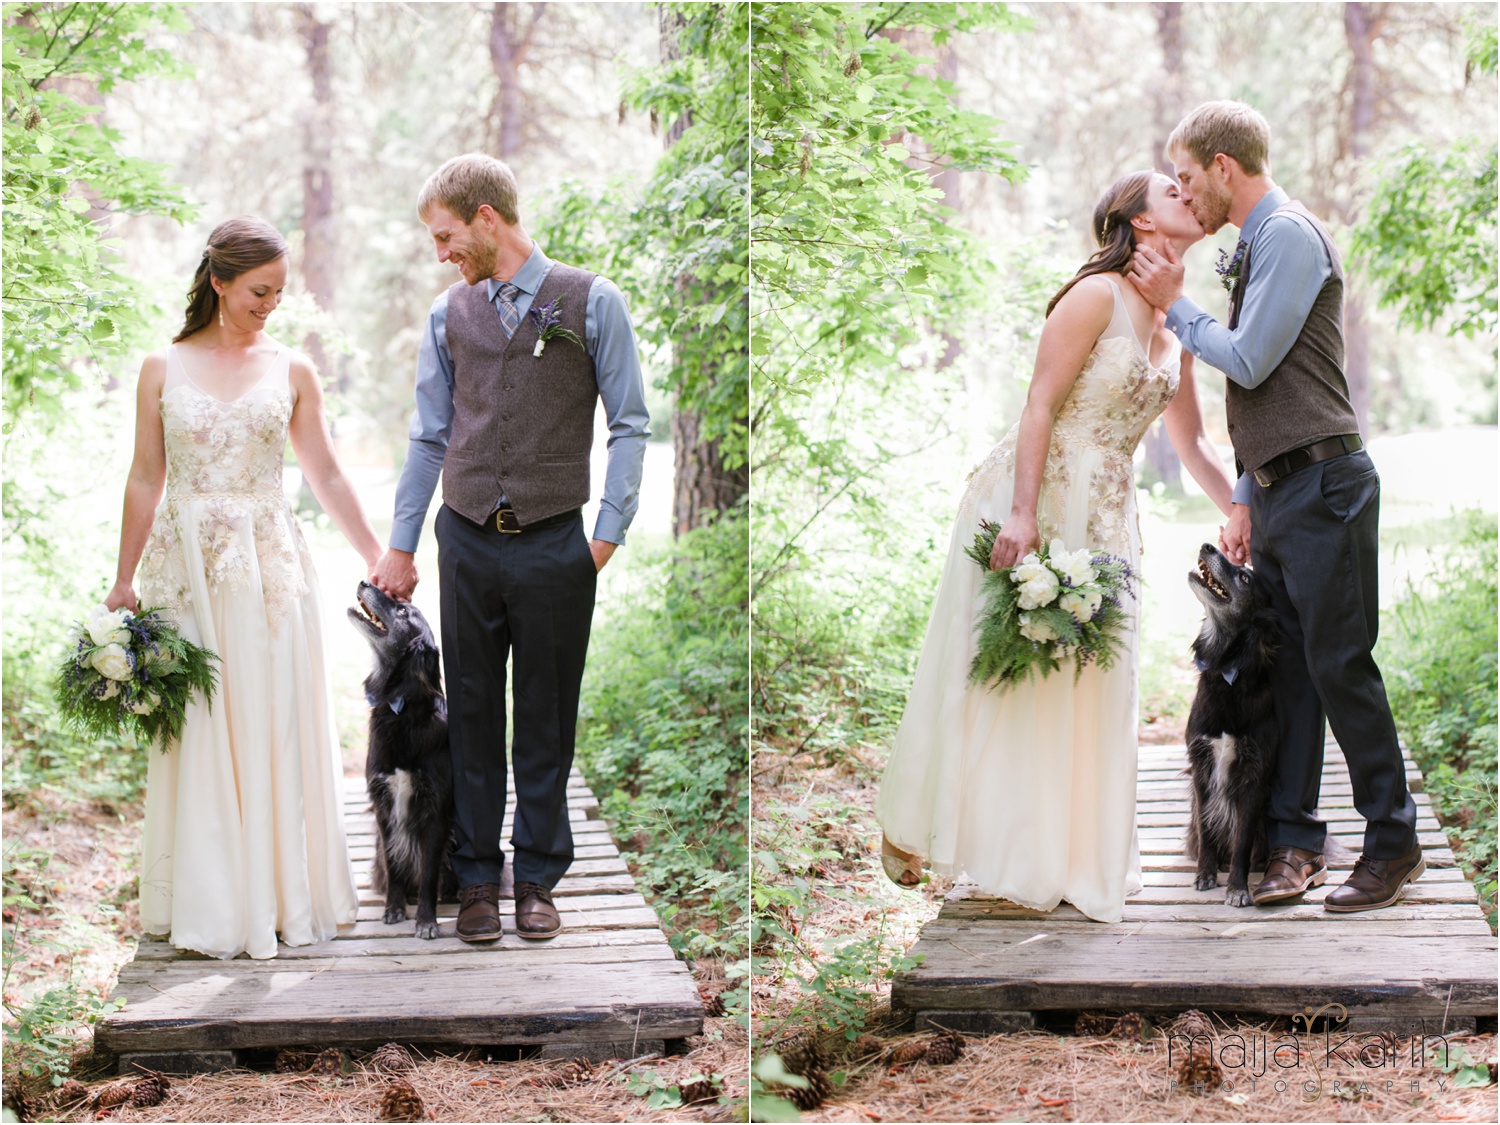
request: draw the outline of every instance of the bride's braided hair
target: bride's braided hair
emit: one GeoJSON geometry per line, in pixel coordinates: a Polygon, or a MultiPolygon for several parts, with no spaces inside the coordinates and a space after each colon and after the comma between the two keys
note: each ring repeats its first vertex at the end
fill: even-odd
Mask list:
{"type": "Polygon", "coordinates": [[[245,215],[226,220],[214,228],[197,266],[189,292],[184,325],[172,342],[178,342],[209,325],[215,317],[219,299],[210,281],[212,276],[228,283],[249,270],[276,260],[288,254],[287,244],[277,229],[256,216],[245,215]]]}
{"type": "Polygon", "coordinates": [[[1093,233],[1100,248],[1052,298],[1046,308],[1046,316],[1050,315],[1057,304],[1082,278],[1096,274],[1121,272],[1131,262],[1135,249],[1135,230],[1131,223],[1132,219],[1146,210],[1149,186],[1155,173],[1151,169],[1127,174],[1114,182],[1100,197],[1093,211],[1093,233]]]}

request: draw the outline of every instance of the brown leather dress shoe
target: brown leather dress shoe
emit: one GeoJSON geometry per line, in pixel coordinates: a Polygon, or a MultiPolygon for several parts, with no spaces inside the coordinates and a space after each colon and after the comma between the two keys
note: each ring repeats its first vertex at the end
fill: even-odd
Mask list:
{"type": "Polygon", "coordinates": [[[1332,912],[1354,912],[1382,908],[1393,904],[1400,898],[1405,885],[1415,881],[1425,872],[1425,861],[1419,841],[1407,855],[1395,859],[1375,860],[1361,854],[1353,871],[1343,884],[1329,892],[1324,901],[1325,909],[1332,912]]]}
{"type": "Polygon", "coordinates": [[[528,939],[544,939],[554,937],[562,931],[563,927],[549,889],[536,883],[522,882],[515,885],[516,928],[519,936],[528,939]]]}
{"type": "Polygon", "coordinates": [[[483,883],[463,887],[460,893],[460,906],[456,926],[456,934],[460,939],[471,942],[488,941],[500,938],[502,933],[499,909],[500,886],[493,883],[483,883]]]}
{"type": "Polygon", "coordinates": [[[1312,887],[1323,884],[1328,876],[1324,857],[1320,852],[1283,845],[1271,848],[1267,862],[1265,876],[1252,891],[1252,901],[1256,906],[1297,897],[1312,887]]]}

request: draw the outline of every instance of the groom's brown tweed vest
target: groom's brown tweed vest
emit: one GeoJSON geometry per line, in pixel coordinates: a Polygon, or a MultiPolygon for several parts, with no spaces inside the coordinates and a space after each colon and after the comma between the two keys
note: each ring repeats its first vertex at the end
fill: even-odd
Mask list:
{"type": "MultiPolygon", "coordinates": [[[[535,319],[528,313],[508,340],[484,282],[471,286],[461,281],[448,290],[447,341],[454,365],[453,424],[441,475],[445,505],[474,523],[486,522],[503,494],[522,527],[584,505],[590,494],[589,459],[598,389],[593,361],[582,346],[561,338],[547,342],[542,357],[532,355],[538,337],[535,319]]],[[[595,274],[554,262],[530,305],[534,311],[560,297],[561,326],[584,338],[587,295],[595,274]]]]}
{"type": "MultiPolygon", "coordinates": [[[[1291,200],[1272,213],[1292,215],[1320,238],[1331,259],[1331,274],[1321,288],[1293,346],[1264,382],[1252,391],[1226,380],[1226,411],[1229,433],[1241,471],[1254,471],[1282,453],[1337,435],[1357,433],[1359,429],[1343,370],[1344,346],[1342,327],[1343,272],[1339,254],[1323,226],[1301,204],[1291,200]]],[[[1246,250],[1230,302],[1229,328],[1237,327],[1242,299],[1253,266],[1254,242],[1246,250]]]]}

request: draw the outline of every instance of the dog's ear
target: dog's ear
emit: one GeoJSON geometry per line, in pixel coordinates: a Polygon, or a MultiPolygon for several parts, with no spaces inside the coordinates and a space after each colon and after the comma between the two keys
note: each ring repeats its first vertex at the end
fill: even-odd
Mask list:
{"type": "Polygon", "coordinates": [[[424,690],[436,694],[441,692],[441,677],[439,663],[439,654],[432,644],[422,638],[416,638],[409,643],[406,650],[408,673],[408,678],[417,681],[424,690]]]}

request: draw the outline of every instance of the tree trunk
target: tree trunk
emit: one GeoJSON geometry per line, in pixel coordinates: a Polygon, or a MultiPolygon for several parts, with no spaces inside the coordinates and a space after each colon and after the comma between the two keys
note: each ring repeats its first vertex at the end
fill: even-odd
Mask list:
{"type": "MultiPolygon", "coordinates": [[[[731,509],[747,494],[749,486],[749,463],[743,463],[736,469],[726,469],[720,442],[701,438],[701,418],[693,412],[674,406],[671,422],[674,457],[673,533],[676,538],[705,523],[713,514],[731,509]]],[[[659,46],[662,59],[667,62],[679,57],[678,33],[687,20],[681,13],[662,5],[659,9],[659,46]]],[[[690,113],[684,113],[679,119],[665,125],[664,148],[670,148],[692,124],[690,113]]],[[[724,295],[710,292],[702,299],[713,303],[724,295]]]]}
{"type": "MultiPolygon", "coordinates": [[[[335,132],[335,110],[332,84],[333,64],[329,41],[332,24],[318,20],[314,4],[300,4],[296,10],[313,100],[303,116],[302,271],[304,284],[320,309],[330,313],[335,308],[337,269],[337,236],[334,205],[332,140],[335,132]]],[[[312,359],[325,376],[332,375],[321,340],[315,331],[303,343],[312,359]]],[[[336,378],[335,382],[342,390],[343,378],[336,378]]]]}
{"type": "MultiPolygon", "coordinates": [[[[1153,164],[1156,169],[1173,177],[1174,171],[1164,152],[1166,141],[1185,110],[1181,78],[1184,68],[1184,47],[1180,3],[1153,3],[1152,7],[1157,23],[1157,36],[1162,55],[1162,75],[1154,90],[1154,125],[1153,164]]],[[[1160,480],[1173,487],[1180,485],[1182,474],[1181,462],[1171,443],[1163,422],[1158,419],[1148,430],[1144,440],[1146,460],[1160,480]]]]}
{"type": "Polygon", "coordinates": [[[495,153],[502,161],[508,161],[524,146],[523,119],[525,101],[520,80],[520,73],[546,5],[537,2],[527,7],[519,4],[498,2],[493,4],[489,40],[489,51],[498,86],[491,114],[495,122],[495,153]]]}
{"type": "MultiPolygon", "coordinates": [[[[1382,32],[1387,5],[1378,3],[1346,3],[1343,8],[1346,37],[1351,54],[1350,89],[1350,109],[1347,151],[1351,167],[1358,167],[1369,155],[1377,114],[1377,85],[1380,77],[1374,59],[1373,44],[1382,32]]],[[[1369,335],[1363,295],[1354,288],[1351,278],[1346,275],[1344,318],[1345,354],[1345,374],[1361,435],[1368,435],[1370,394],[1369,335]]],[[[1358,200],[1350,195],[1342,209],[1344,222],[1351,225],[1358,217],[1358,200]]]]}

